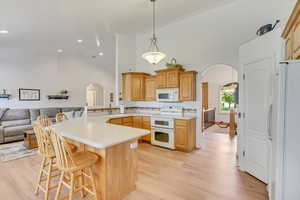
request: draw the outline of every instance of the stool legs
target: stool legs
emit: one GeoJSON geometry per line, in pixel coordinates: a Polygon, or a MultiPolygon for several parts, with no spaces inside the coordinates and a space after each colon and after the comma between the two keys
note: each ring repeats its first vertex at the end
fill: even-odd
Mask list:
{"type": "Polygon", "coordinates": [[[52,178],[57,176],[59,176],[52,173],[55,171],[57,171],[58,170],[53,168],[54,162],[54,158],[49,158],[43,157],[42,163],[40,169],[38,176],[37,184],[36,188],[35,193],[37,196],[39,194],[39,190],[42,190],[45,194],[44,200],[48,200],[50,190],[55,188],[58,186],[51,186],[50,187],[52,178]],[[45,182],[45,187],[46,188],[42,187],[42,183],[45,182]],[[47,177],[43,177],[43,175],[45,176],[47,177]]]}
{"type": "Polygon", "coordinates": [[[88,194],[94,197],[92,198],[96,200],[97,200],[97,195],[95,181],[93,173],[91,168],[86,168],[88,172],[87,174],[83,169],[77,171],[71,172],[63,172],[61,175],[56,195],[55,200],[66,199],[72,200],[74,194],[78,192],[80,192],[81,196],[81,198],[83,198],[88,194]],[[60,196],[61,190],[63,185],[67,187],[69,190],[68,195],[61,197],[60,196]],[[92,184],[88,186],[84,184],[88,182],[84,179],[89,179],[90,184],[92,184]],[[75,179],[78,179],[77,183],[79,184],[75,184],[75,179]],[[66,173],[70,174],[67,178],[66,173]]]}

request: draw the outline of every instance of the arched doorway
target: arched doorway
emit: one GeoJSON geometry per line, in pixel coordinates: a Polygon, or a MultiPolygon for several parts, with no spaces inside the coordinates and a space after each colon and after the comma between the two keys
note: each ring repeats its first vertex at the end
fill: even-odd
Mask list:
{"type": "Polygon", "coordinates": [[[239,93],[238,80],[238,71],[229,65],[221,64],[216,64],[209,67],[201,73],[201,94],[202,99],[201,102],[202,118],[201,129],[203,134],[210,133],[210,132],[215,133],[228,134],[232,137],[236,136],[237,124],[236,113],[239,101],[238,100],[239,93]]]}

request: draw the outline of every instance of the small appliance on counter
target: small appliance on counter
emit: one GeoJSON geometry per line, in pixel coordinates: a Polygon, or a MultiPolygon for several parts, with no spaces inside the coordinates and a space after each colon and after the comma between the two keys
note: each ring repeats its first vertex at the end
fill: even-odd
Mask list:
{"type": "Polygon", "coordinates": [[[122,103],[120,106],[120,114],[124,114],[125,112],[125,107],[122,103]]]}

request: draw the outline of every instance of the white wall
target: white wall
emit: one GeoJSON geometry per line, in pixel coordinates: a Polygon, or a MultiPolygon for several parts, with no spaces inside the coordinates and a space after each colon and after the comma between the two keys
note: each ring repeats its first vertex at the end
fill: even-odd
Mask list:
{"type": "MultiPolygon", "coordinates": [[[[227,64],[238,69],[238,52],[239,46],[247,41],[256,37],[256,30],[262,25],[275,22],[276,19],[280,19],[285,22],[287,20],[291,10],[296,0],[238,0],[233,3],[214,9],[202,14],[187,18],[158,29],[157,34],[159,41],[160,50],[168,55],[166,61],[170,61],[173,56],[182,64],[190,69],[201,71],[208,66],[219,64],[227,64]]],[[[147,50],[149,43],[149,39],[151,36],[151,31],[137,36],[137,71],[152,72],[158,68],[165,67],[165,62],[156,67],[151,66],[144,61],[140,56],[147,50]]]]}
{"type": "Polygon", "coordinates": [[[118,51],[116,55],[117,63],[117,72],[116,76],[118,88],[115,89],[120,93],[122,92],[122,73],[131,71],[135,71],[136,65],[136,35],[134,34],[119,34],[115,37],[117,37],[117,51],[118,51]]]}
{"type": "Polygon", "coordinates": [[[12,96],[11,100],[0,99],[0,107],[22,107],[40,107],[63,106],[84,106],[86,102],[86,86],[91,83],[94,83],[100,85],[104,88],[104,93],[107,102],[108,98],[109,92],[114,92],[114,70],[110,70],[115,66],[104,66],[96,59],[83,55],[65,55],[63,54],[59,56],[53,55],[52,56],[23,51],[18,51],[3,49],[1,49],[0,60],[0,90],[7,89],[12,96]],[[41,101],[33,101],[27,102],[18,100],[18,88],[33,88],[41,90],[41,101]],[[46,96],[53,94],[57,94],[64,89],[68,90],[70,93],[70,99],[66,101],[62,100],[53,100],[49,101],[46,96]]]}
{"type": "Polygon", "coordinates": [[[214,66],[206,72],[203,79],[202,78],[202,82],[208,82],[208,100],[209,108],[216,108],[216,121],[218,122],[222,121],[227,122],[229,122],[229,113],[220,112],[219,109],[219,101],[220,97],[219,93],[220,91],[220,87],[224,85],[225,84],[232,82],[237,82],[237,79],[238,75],[236,70],[229,66],[223,65],[218,65],[214,66]]]}

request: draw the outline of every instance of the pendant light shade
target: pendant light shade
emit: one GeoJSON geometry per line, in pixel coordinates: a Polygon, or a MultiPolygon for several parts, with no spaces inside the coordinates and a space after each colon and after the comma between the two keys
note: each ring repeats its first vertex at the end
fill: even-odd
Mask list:
{"type": "Polygon", "coordinates": [[[166,54],[160,52],[157,44],[157,38],[155,32],[155,1],[157,0],[151,0],[149,1],[153,2],[153,36],[150,40],[150,46],[148,50],[148,52],[144,53],[142,56],[146,61],[153,65],[157,65],[159,63],[164,59],[166,58],[166,54]]]}

